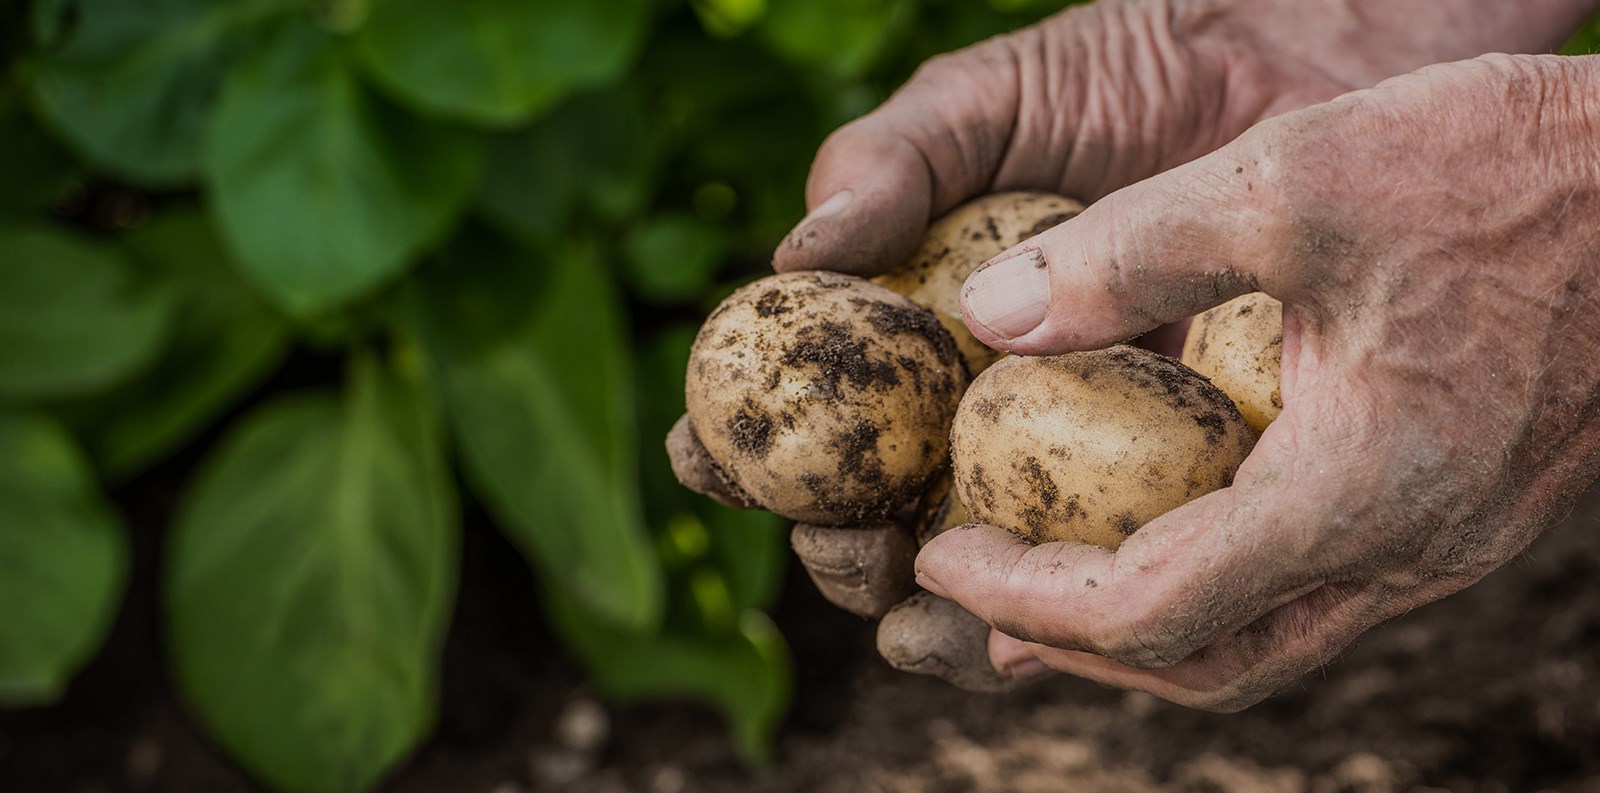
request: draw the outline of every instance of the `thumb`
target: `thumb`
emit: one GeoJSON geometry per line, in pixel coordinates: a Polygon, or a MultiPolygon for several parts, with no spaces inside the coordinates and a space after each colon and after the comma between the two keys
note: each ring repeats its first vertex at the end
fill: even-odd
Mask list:
{"type": "Polygon", "coordinates": [[[825,269],[869,276],[885,272],[909,258],[932,219],[972,196],[1006,187],[1053,187],[1054,180],[995,182],[1005,150],[995,142],[1011,140],[1016,121],[1019,78],[1008,41],[999,38],[928,62],[883,106],[830,134],[815,157],[806,187],[808,214],[785,238],[774,253],[773,266],[779,271],[825,269]]]}
{"type": "Polygon", "coordinates": [[[1024,354],[1048,354],[1104,347],[1199,312],[1260,288],[1281,233],[1262,158],[1253,157],[1242,139],[1225,149],[1118,191],[1098,201],[1081,214],[1014,247],[989,261],[966,281],[961,299],[963,317],[977,339],[993,348],[1024,354]]]}

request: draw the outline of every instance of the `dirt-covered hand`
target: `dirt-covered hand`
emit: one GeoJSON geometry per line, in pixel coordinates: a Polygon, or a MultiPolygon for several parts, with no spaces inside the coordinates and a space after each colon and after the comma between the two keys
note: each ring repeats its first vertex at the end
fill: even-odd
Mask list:
{"type": "Polygon", "coordinates": [[[1016,353],[1041,354],[1100,347],[1259,288],[1283,301],[1282,415],[1269,426],[1231,485],[1151,521],[1113,552],[1071,543],[1028,545],[1001,528],[972,525],[932,539],[917,560],[922,585],[958,602],[1008,636],[990,643],[993,663],[1018,669],[1049,667],[1211,710],[1235,710],[1254,703],[1323,663],[1374,624],[1456,591],[1512,559],[1600,474],[1600,57],[1499,56],[1436,66],[1263,122],[1215,153],[1110,195],[1077,217],[998,257],[968,280],[963,305],[968,324],[984,342],[1016,353]]]}
{"type": "MultiPolygon", "coordinates": [[[[791,531],[791,546],[820,593],[832,604],[864,618],[881,620],[877,644],[881,655],[897,669],[935,675],[969,691],[994,692],[1015,688],[1025,681],[997,672],[989,663],[987,648],[992,640],[988,626],[958,605],[916,590],[913,565],[919,544],[946,526],[944,512],[929,513],[931,507],[907,510],[903,525],[889,520],[862,526],[830,527],[799,523],[791,531]]],[[[676,475],[681,484],[734,508],[761,508],[720,472],[684,417],[675,424],[665,443],[676,475]]]]}
{"type": "Polygon", "coordinates": [[[865,274],[882,272],[906,259],[932,219],[973,196],[1005,190],[1037,189],[1088,201],[1214,150],[1263,118],[1303,107],[1429,64],[1466,58],[1490,51],[1543,52],[1558,44],[1594,5],[1593,0],[1313,0],[1102,0],[1068,10],[1038,25],[927,62],[886,104],[830,135],[815,158],[807,187],[808,217],[790,233],[773,258],[778,270],[826,269],[865,274]]]}

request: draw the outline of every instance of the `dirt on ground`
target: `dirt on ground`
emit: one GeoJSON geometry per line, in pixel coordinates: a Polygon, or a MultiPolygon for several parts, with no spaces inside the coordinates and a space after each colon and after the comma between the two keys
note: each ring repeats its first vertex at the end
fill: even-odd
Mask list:
{"type": "MultiPolygon", "coordinates": [[[[1373,630],[1333,665],[1262,704],[1236,716],[1199,713],[1080,681],[1057,679],[1005,696],[965,694],[935,680],[894,673],[872,655],[872,626],[825,605],[795,569],[776,617],[794,647],[798,682],[797,701],[771,767],[754,771],[742,765],[714,713],[683,703],[614,709],[598,703],[554,645],[532,607],[537,587],[512,549],[486,528],[469,529],[461,599],[446,654],[443,710],[436,734],[380,787],[384,793],[686,792],[855,793],[1017,792],[1366,793],[1409,791],[1600,792],[1600,494],[1594,494],[1515,562],[1468,590],[1373,630]]],[[[0,713],[0,791],[57,793],[257,790],[185,718],[160,667],[154,535],[138,540],[134,588],[111,642],[58,707],[0,713]]]]}

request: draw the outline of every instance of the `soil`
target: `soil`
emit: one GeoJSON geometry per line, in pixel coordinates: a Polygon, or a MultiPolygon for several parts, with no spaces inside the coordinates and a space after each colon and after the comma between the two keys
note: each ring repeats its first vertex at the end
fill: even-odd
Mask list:
{"type": "MultiPolygon", "coordinates": [[[[1006,696],[965,694],[936,681],[893,672],[872,655],[873,627],[824,604],[796,566],[776,615],[797,656],[798,697],[771,768],[753,771],[740,764],[714,713],[684,703],[614,709],[598,705],[530,608],[537,585],[513,550],[478,519],[470,520],[464,556],[463,588],[446,652],[442,714],[435,734],[380,787],[384,793],[576,791],[662,793],[694,791],[1083,792],[1379,793],[1383,791],[1600,791],[1600,491],[1518,560],[1471,589],[1373,630],[1335,664],[1261,705],[1231,717],[1183,710],[1148,697],[1061,678],[1006,696]]],[[[57,707],[0,713],[0,792],[57,793],[180,791],[231,793],[258,789],[188,722],[161,667],[157,609],[157,531],[137,532],[133,588],[110,643],[57,707]]],[[[121,494],[119,499],[134,526],[153,525],[172,506],[158,498],[121,494]]]]}

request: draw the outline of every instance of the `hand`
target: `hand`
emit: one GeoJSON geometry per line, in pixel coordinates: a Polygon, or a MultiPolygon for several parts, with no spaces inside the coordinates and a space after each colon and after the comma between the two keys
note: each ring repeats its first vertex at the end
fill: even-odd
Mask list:
{"type": "Polygon", "coordinates": [[[1089,201],[1219,148],[1262,119],[1313,104],[1432,63],[1468,58],[1493,50],[1544,52],[1558,45],[1596,5],[1591,0],[1307,0],[1105,0],[1074,8],[1028,28],[928,62],[882,107],[830,135],[815,158],[806,191],[809,214],[775,251],[777,270],[826,269],[875,275],[905,260],[931,220],[970,197],[1003,190],[1038,189],[1089,201]]]}
{"type": "Polygon", "coordinates": [[[982,341],[1016,353],[1039,354],[1100,347],[1259,288],[1285,302],[1281,415],[1264,434],[1230,486],[1144,525],[1114,553],[1076,544],[1027,545],[1000,528],[972,525],[930,541],[918,558],[919,581],[996,626],[989,653],[996,666],[1048,667],[1214,711],[1242,709],[1327,661],[1369,626],[1468,586],[1516,555],[1600,474],[1600,101],[1600,57],[1490,56],[1419,72],[1261,123],[1215,153],[1110,195],[1077,217],[1004,254],[967,281],[965,318],[982,341]]]}
{"type": "MultiPolygon", "coordinates": [[[[886,105],[831,135],[816,157],[807,189],[808,214],[774,254],[777,270],[828,269],[874,275],[902,261],[920,240],[930,219],[976,195],[1009,189],[1043,189],[1089,201],[1208,153],[1259,121],[1434,62],[1469,57],[1490,49],[1547,50],[1582,20],[1590,0],[1532,0],[1518,5],[1490,0],[1308,0],[1294,4],[1272,0],[1105,0],[1066,11],[1034,27],[928,62],[886,105]]],[[[809,527],[800,527],[794,542],[802,561],[830,600],[865,616],[879,616],[911,588],[902,534],[879,526],[873,539],[825,553],[809,527]]],[[[901,651],[885,652],[895,666],[989,688],[996,678],[959,625],[973,620],[958,609],[911,609],[899,613],[925,615],[893,622],[901,651]]],[[[995,656],[1004,670],[1014,661],[1033,668],[1032,655],[999,652],[1015,644],[997,634],[995,656]]],[[[1174,338],[1146,339],[1147,347],[1174,349],[1174,338]]],[[[698,482],[716,491],[706,469],[698,482]]]]}
{"type": "MultiPolygon", "coordinates": [[[[818,589],[832,604],[865,618],[882,620],[878,636],[879,653],[893,665],[903,670],[937,675],[966,690],[994,693],[1014,688],[1026,682],[997,672],[987,661],[988,626],[953,602],[916,592],[912,565],[919,545],[952,524],[945,510],[948,485],[929,492],[922,503],[906,510],[899,520],[841,528],[797,524],[790,535],[792,547],[818,589]]],[[[721,475],[691,429],[685,415],[674,426],[665,442],[677,478],[687,487],[734,508],[760,508],[753,500],[721,475]]]]}

